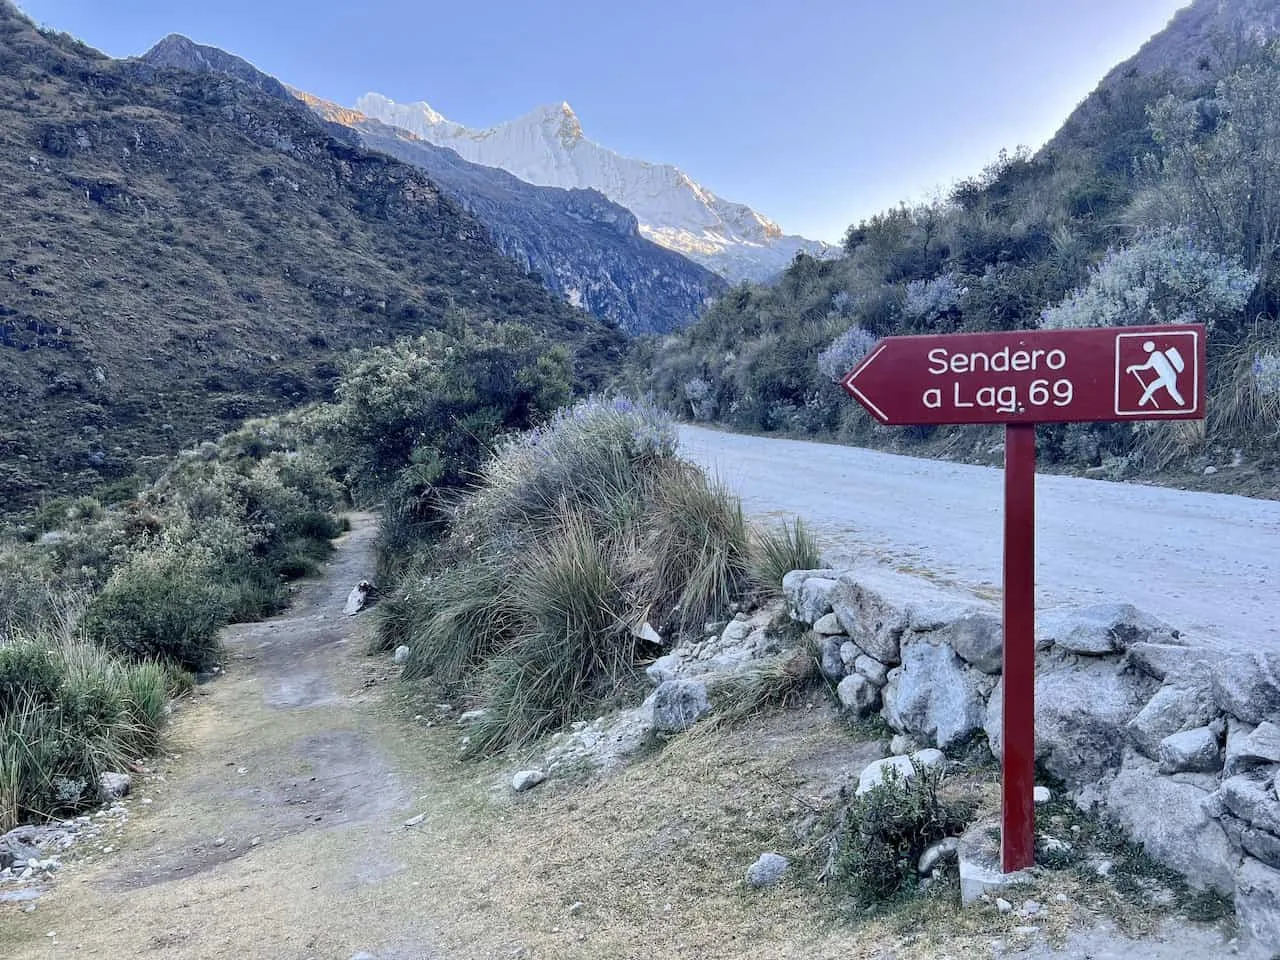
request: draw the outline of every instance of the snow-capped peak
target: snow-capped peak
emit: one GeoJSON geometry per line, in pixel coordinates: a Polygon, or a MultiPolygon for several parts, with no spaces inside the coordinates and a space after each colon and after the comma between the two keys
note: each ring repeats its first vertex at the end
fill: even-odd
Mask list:
{"type": "Polygon", "coordinates": [[[577,115],[567,102],[539,107],[519,119],[480,131],[446,119],[425,102],[399,104],[373,92],[358,99],[354,108],[370,117],[411,132],[432,143],[453,149],[466,160],[504,169],[525,181],[544,186],[595,189],[634,212],[646,237],[683,254],[731,280],[766,279],[783,270],[799,250],[823,257],[834,251],[827,244],[784,235],[776,224],[745,205],[723,200],[675,167],[624,157],[586,138],[577,115]]]}

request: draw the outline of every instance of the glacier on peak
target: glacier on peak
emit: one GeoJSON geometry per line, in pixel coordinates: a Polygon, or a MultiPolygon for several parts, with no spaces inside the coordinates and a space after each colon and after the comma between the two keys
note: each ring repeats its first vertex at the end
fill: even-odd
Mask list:
{"type": "Polygon", "coordinates": [[[826,243],[785,235],[776,223],[744,204],[722,199],[674,166],[625,157],[587,138],[577,117],[567,102],[539,107],[514,120],[479,131],[449,120],[423,101],[402,105],[374,92],[358,98],[355,109],[372,118],[407,131],[435,145],[451,148],[466,160],[501,169],[539,186],[595,189],[635,213],[643,236],[689,257],[732,281],[772,279],[801,251],[820,257],[834,255],[837,250],[826,243]]]}

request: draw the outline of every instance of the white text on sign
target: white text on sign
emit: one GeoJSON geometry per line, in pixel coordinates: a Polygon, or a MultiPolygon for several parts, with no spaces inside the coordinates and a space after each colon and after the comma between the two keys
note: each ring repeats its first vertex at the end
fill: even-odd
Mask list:
{"type": "MultiPolygon", "coordinates": [[[[1002,413],[1021,413],[1029,407],[1066,407],[1073,401],[1075,393],[1073,383],[1065,377],[1034,379],[1027,387],[1025,396],[1020,396],[1018,387],[1014,385],[963,387],[959,381],[952,381],[948,387],[929,387],[922,393],[922,404],[929,409],[940,409],[947,404],[956,409],[977,408],[989,409],[1002,413]]],[[[1014,372],[1061,371],[1067,364],[1067,355],[1062,349],[1012,349],[1007,346],[995,351],[952,352],[940,346],[928,352],[928,372],[935,376],[1014,372]]]]}

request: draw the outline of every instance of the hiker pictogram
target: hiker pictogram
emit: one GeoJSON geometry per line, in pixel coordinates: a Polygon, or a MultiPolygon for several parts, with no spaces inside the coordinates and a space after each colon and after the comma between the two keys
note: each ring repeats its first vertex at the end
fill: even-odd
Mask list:
{"type": "Polygon", "coordinates": [[[1144,389],[1139,402],[1140,408],[1152,402],[1157,409],[1160,405],[1156,393],[1160,389],[1165,390],[1178,407],[1186,404],[1177,387],[1178,376],[1185,368],[1185,362],[1176,346],[1157,351],[1155,341],[1148,340],[1143,343],[1143,350],[1149,354],[1149,358],[1145,364],[1128,366],[1126,372],[1138,378],[1144,389]],[[1142,371],[1153,370],[1157,375],[1148,382],[1142,375],[1142,371]]]}
{"type": "Polygon", "coordinates": [[[1115,411],[1118,416],[1155,416],[1188,412],[1195,408],[1199,391],[1198,349],[1197,334],[1192,331],[1153,332],[1149,330],[1141,333],[1116,335],[1115,411]]]}

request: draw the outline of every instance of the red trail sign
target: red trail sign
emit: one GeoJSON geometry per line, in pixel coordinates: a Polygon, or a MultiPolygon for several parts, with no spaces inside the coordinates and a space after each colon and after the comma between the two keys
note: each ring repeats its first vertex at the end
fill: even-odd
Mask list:
{"type": "Polygon", "coordinates": [[[894,425],[1006,424],[1003,623],[1002,868],[1009,873],[1034,863],[1034,530],[1035,424],[1049,422],[1202,419],[1205,407],[1205,327],[1185,325],[897,337],[882,340],[842,381],[842,386],[882,423],[894,425]]]}
{"type": "Polygon", "coordinates": [[[1201,419],[1204,415],[1204,327],[1197,325],[1027,331],[889,338],[881,341],[841,383],[881,423],[902,425],[1108,421],[1138,419],[1201,419]]]}

